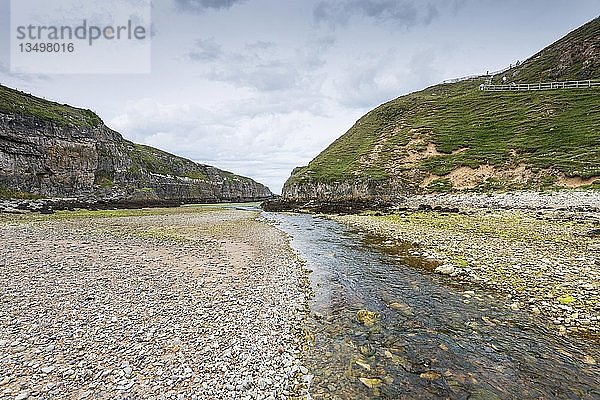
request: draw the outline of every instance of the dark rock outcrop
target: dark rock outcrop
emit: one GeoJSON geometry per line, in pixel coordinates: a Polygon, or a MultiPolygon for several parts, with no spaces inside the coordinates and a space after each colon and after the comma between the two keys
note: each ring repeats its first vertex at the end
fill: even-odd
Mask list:
{"type": "Polygon", "coordinates": [[[344,201],[371,202],[375,201],[386,202],[401,199],[407,195],[417,193],[419,189],[416,185],[411,185],[397,179],[392,178],[384,180],[362,179],[337,181],[331,182],[313,181],[309,180],[301,182],[296,182],[288,180],[285,184],[283,190],[283,195],[285,199],[298,202],[307,201],[318,199],[322,201],[344,201]]]}
{"type": "Polygon", "coordinates": [[[397,211],[405,210],[395,203],[378,201],[360,200],[337,200],[323,201],[317,200],[299,201],[295,201],[278,197],[266,201],[261,204],[262,209],[269,212],[280,212],[284,211],[299,212],[321,213],[330,214],[354,214],[369,210],[370,211],[377,211],[387,212],[392,210],[397,211]]]}

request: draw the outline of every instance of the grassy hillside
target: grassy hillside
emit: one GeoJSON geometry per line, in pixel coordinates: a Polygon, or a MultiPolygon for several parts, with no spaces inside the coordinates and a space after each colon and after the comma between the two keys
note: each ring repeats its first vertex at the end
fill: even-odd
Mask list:
{"type": "MultiPolygon", "coordinates": [[[[466,166],[467,172],[485,167],[491,171],[484,185],[494,184],[493,174],[500,175],[498,171],[508,171],[526,168],[529,174],[547,175],[543,183],[551,186],[556,180],[556,176],[589,178],[600,175],[600,88],[569,90],[510,92],[484,92],[477,89],[487,77],[450,84],[439,85],[395,99],[378,107],[360,119],[349,131],[334,142],[307,166],[296,171],[286,185],[310,181],[330,182],[343,180],[366,179],[381,180],[391,178],[411,180],[417,175],[419,181],[413,183],[432,189],[449,190],[444,178],[450,173],[466,166]]],[[[600,36],[600,19],[596,19],[543,51],[509,73],[520,77],[522,82],[543,80],[554,70],[552,66],[565,59],[565,51],[585,47],[584,53],[591,58],[570,58],[573,62],[552,77],[562,80],[581,79],[583,70],[587,71],[586,80],[600,78],[599,60],[598,43],[600,36]]]]}
{"type": "Polygon", "coordinates": [[[8,114],[17,114],[36,117],[43,120],[47,120],[63,126],[70,125],[95,127],[102,124],[102,120],[92,111],[73,107],[65,104],[61,104],[36,97],[32,95],[0,85],[0,112],[8,114]]]}

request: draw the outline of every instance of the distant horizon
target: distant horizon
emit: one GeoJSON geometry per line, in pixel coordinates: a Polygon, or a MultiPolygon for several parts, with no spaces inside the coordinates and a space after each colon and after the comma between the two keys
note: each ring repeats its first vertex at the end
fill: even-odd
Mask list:
{"type": "Polygon", "coordinates": [[[366,112],[385,102],[448,80],[500,69],[528,58],[576,28],[599,16],[597,1],[583,0],[568,2],[535,0],[524,5],[515,0],[503,2],[462,0],[421,2],[405,0],[325,1],[289,2],[224,0],[216,1],[171,0],[153,4],[152,74],[35,75],[11,73],[8,63],[9,0],[0,0],[0,25],[5,31],[0,40],[0,79],[3,85],[52,101],[94,111],[108,127],[134,142],[148,145],[191,160],[254,179],[278,194],[293,168],[306,164],[346,131],[366,112]],[[528,10],[536,10],[538,17],[533,21],[527,19],[528,10]]]}

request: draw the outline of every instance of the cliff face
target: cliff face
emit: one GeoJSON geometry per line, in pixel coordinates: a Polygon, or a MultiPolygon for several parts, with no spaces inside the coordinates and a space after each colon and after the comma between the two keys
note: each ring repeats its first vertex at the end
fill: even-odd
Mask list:
{"type": "Polygon", "coordinates": [[[587,187],[600,189],[600,115],[598,111],[600,87],[536,91],[480,91],[479,86],[490,79],[495,82],[505,77],[511,82],[528,83],[551,80],[600,80],[600,19],[596,18],[514,68],[495,77],[484,76],[435,86],[397,98],[370,111],[305,167],[296,168],[284,186],[283,197],[291,202],[324,201],[394,201],[411,194],[474,191],[479,192],[587,187]]]}
{"type": "Polygon", "coordinates": [[[28,116],[0,114],[0,188],[41,195],[54,196],[76,195],[89,192],[93,189],[96,173],[102,161],[104,169],[109,169],[106,160],[100,160],[99,149],[109,146],[119,138],[113,133],[101,127],[94,128],[69,126],[61,127],[28,116]]]}
{"type": "Polygon", "coordinates": [[[294,201],[308,201],[316,199],[324,201],[392,201],[402,198],[407,195],[418,193],[418,188],[413,187],[399,180],[393,179],[379,180],[368,179],[364,180],[347,180],[332,182],[307,181],[295,183],[286,183],[283,189],[283,198],[294,201]]]}
{"type": "MultiPolygon", "coordinates": [[[[105,126],[99,119],[62,121],[57,119],[55,113],[54,118],[47,118],[22,106],[23,113],[6,112],[15,97],[29,105],[28,98],[19,97],[19,93],[0,86],[0,94],[7,93],[13,97],[0,108],[0,197],[69,197],[90,198],[106,201],[132,201],[141,203],[154,201],[191,202],[209,202],[259,200],[273,196],[268,188],[250,179],[181,158],[147,146],[138,145],[123,139],[121,135],[105,126]]],[[[29,97],[38,103],[42,100],[29,97]]],[[[79,109],[67,108],[71,111],[79,109]]]]}

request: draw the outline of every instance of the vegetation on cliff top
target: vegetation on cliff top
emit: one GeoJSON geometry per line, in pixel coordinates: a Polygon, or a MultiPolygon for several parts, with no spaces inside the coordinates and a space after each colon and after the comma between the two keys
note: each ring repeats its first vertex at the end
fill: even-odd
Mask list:
{"type": "MultiPolygon", "coordinates": [[[[187,178],[201,180],[206,180],[210,179],[207,173],[210,167],[205,165],[196,163],[187,159],[177,156],[149,146],[138,144],[133,144],[133,150],[129,152],[130,157],[134,160],[134,169],[150,171],[150,172],[163,175],[177,176],[187,178]]],[[[250,178],[243,177],[230,172],[215,169],[224,181],[238,180],[242,181],[253,182],[250,178]]],[[[132,172],[140,172],[138,171],[129,171],[132,172]]]]}
{"type": "Polygon", "coordinates": [[[0,113],[13,114],[35,117],[44,120],[51,121],[59,125],[66,126],[82,126],[95,127],[100,126],[103,122],[95,113],[90,110],[76,108],[65,104],[61,104],[40,98],[34,96],[23,92],[0,85],[0,113]]]}
{"type": "MultiPolygon", "coordinates": [[[[451,84],[442,84],[395,99],[376,108],[363,117],[345,134],[339,138],[320,154],[306,167],[296,170],[286,185],[308,181],[330,182],[343,180],[364,179],[383,180],[391,177],[408,178],[418,171],[424,176],[443,177],[461,167],[477,168],[481,166],[490,166],[499,170],[509,170],[524,166],[535,173],[540,171],[559,172],[568,177],[586,177],[600,176],[600,88],[568,90],[509,92],[490,92],[477,90],[487,77],[482,77],[451,84]]],[[[504,73],[511,82],[535,82],[548,80],[600,79],[600,19],[597,18],[558,41],[519,66],[504,73]]]]}

